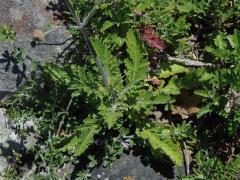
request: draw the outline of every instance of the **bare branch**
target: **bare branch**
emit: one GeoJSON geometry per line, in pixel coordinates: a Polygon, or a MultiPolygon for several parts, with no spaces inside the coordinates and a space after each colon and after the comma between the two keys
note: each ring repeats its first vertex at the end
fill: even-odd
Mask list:
{"type": "Polygon", "coordinates": [[[183,64],[187,66],[200,67],[215,67],[216,65],[209,63],[204,63],[200,61],[193,60],[184,58],[179,58],[173,57],[168,55],[166,59],[166,60],[175,62],[183,64]]]}
{"type": "Polygon", "coordinates": [[[188,176],[190,172],[190,160],[187,147],[185,142],[183,142],[184,149],[183,152],[185,163],[186,175],[188,176]]]}

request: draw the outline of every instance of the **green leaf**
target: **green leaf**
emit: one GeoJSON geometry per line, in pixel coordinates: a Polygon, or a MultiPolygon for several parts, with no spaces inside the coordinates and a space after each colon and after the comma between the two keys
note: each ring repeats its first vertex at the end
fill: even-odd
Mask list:
{"type": "Polygon", "coordinates": [[[210,98],[210,95],[208,90],[195,90],[194,93],[195,94],[202,97],[209,98],[210,98]]]}
{"type": "Polygon", "coordinates": [[[161,92],[165,94],[172,95],[178,95],[180,94],[180,90],[182,87],[183,86],[179,86],[178,83],[179,80],[178,75],[177,77],[176,75],[172,77],[169,81],[167,85],[161,89],[161,92]]]}
{"type": "Polygon", "coordinates": [[[150,0],[146,1],[142,1],[138,4],[136,9],[138,9],[142,11],[144,11],[153,7],[154,5],[154,3],[150,0]]]}
{"type": "Polygon", "coordinates": [[[113,105],[114,106],[109,107],[104,105],[101,105],[99,109],[99,113],[102,117],[105,123],[107,124],[108,128],[109,129],[110,129],[116,124],[118,120],[121,115],[121,113],[116,111],[116,109],[117,107],[113,105]]]}
{"type": "Polygon", "coordinates": [[[164,138],[161,138],[161,134],[162,130],[161,131],[160,127],[154,126],[152,127],[146,128],[140,129],[142,130],[138,129],[136,130],[136,134],[141,138],[148,141],[152,148],[154,152],[155,151],[161,150],[163,152],[178,166],[181,166],[183,162],[182,154],[181,151],[180,147],[178,143],[172,141],[170,137],[168,138],[167,139],[164,135],[164,138]]]}
{"type": "Polygon", "coordinates": [[[209,46],[205,48],[207,52],[211,53],[217,57],[222,58],[229,58],[229,57],[231,53],[231,52],[228,48],[228,43],[229,42],[231,46],[231,43],[233,43],[232,39],[229,37],[227,38],[227,37],[224,33],[220,32],[219,33],[214,40],[214,41],[216,48],[215,48],[211,46],[209,46]],[[227,40],[228,39],[228,41],[227,40]]]}
{"type": "Polygon", "coordinates": [[[57,150],[64,152],[68,151],[72,151],[74,150],[75,155],[78,156],[79,156],[85,152],[89,146],[91,144],[94,142],[94,138],[93,140],[94,135],[98,133],[100,130],[100,126],[96,123],[94,119],[89,119],[89,118],[84,120],[84,124],[81,125],[77,128],[75,133],[69,137],[65,138],[57,145],[62,147],[57,150]]]}
{"type": "Polygon", "coordinates": [[[50,76],[52,80],[63,85],[68,85],[70,81],[70,80],[67,73],[65,68],[61,68],[56,65],[52,63],[48,63],[50,64],[47,64],[47,66],[45,66],[44,72],[50,76]]]}
{"type": "Polygon", "coordinates": [[[163,63],[162,62],[161,67],[160,78],[167,78],[174,75],[182,73],[188,73],[189,71],[189,69],[183,66],[176,64],[171,64],[167,62],[163,63]]]}
{"type": "Polygon", "coordinates": [[[77,21],[78,23],[79,18],[77,16],[74,7],[73,9],[73,4],[72,0],[65,0],[65,2],[68,7],[68,8],[72,15],[76,23],[77,21]]]}
{"type": "Polygon", "coordinates": [[[131,60],[128,59],[124,61],[127,68],[126,70],[126,74],[128,82],[135,82],[140,80],[144,80],[147,74],[149,61],[144,60],[145,50],[143,44],[139,38],[139,36],[137,32],[133,30],[130,30],[127,34],[126,41],[127,45],[127,49],[128,53],[130,56],[131,60]]]}
{"type": "Polygon", "coordinates": [[[15,41],[16,39],[16,33],[12,31],[11,27],[4,25],[2,26],[0,26],[0,41],[5,41],[10,40],[15,41]]]}
{"type": "Polygon", "coordinates": [[[100,32],[103,32],[115,25],[113,22],[109,21],[105,21],[100,30],[100,32]]]}
{"type": "Polygon", "coordinates": [[[240,167],[240,155],[238,154],[235,159],[234,159],[229,163],[226,165],[225,170],[224,177],[226,178],[223,178],[223,179],[227,178],[225,179],[233,179],[237,178],[238,175],[239,177],[240,167]]]}
{"type": "Polygon", "coordinates": [[[158,94],[155,93],[151,91],[142,91],[139,93],[139,97],[138,97],[136,102],[136,106],[142,107],[146,107],[146,108],[150,105],[154,105],[165,104],[169,103],[171,101],[171,97],[169,95],[163,94],[158,93],[158,94]]]}
{"type": "Polygon", "coordinates": [[[215,45],[220,49],[224,50],[225,49],[227,48],[227,43],[225,34],[221,33],[219,33],[214,40],[215,45]]]}
{"type": "Polygon", "coordinates": [[[189,12],[198,10],[196,3],[192,3],[186,2],[181,5],[178,5],[177,8],[181,13],[191,13],[189,12]]]}
{"type": "Polygon", "coordinates": [[[47,75],[51,77],[52,81],[54,81],[56,84],[64,86],[68,88],[72,93],[72,97],[77,97],[82,94],[84,93],[88,95],[93,94],[95,89],[98,89],[98,82],[100,85],[100,83],[97,78],[90,70],[85,67],[82,67],[74,65],[64,65],[60,67],[52,63],[50,63],[45,66],[44,71],[47,75]]]}
{"type": "Polygon", "coordinates": [[[99,41],[95,39],[91,41],[93,42],[92,43],[94,48],[103,65],[104,70],[107,75],[109,83],[111,86],[112,87],[119,92],[122,88],[122,80],[119,67],[119,61],[108,51],[108,47],[106,45],[99,41]]]}
{"type": "Polygon", "coordinates": [[[213,111],[213,108],[211,104],[209,104],[201,108],[197,115],[197,117],[198,119],[209,113],[213,111]]]}
{"type": "Polygon", "coordinates": [[[214,47],[209,46],[205,48],[206,51],[210,53],[211,53],[217,57],[223,58],[231,56],[230,55],[230,50],[228,49],[212,48],[214,47]]]}
{"type": "Polygon", "coordinates": [[[177,83],[178,87],[184,87],[188,89],[191,88],[195,88],[200,86],[204,84],[207,85],[208,82],[213,78],[213,74],[207,72],[207,70],[203,68],[200,68],[186,74],[187,75],[179,79],[177,83]]]}
{"type": "Polygon", "coordinates": [[[166,86],[165,86],[159,91],[165,94],[174,95],[179,95],[182,88],[190,89],[191,88],[195,88],[208,83],[213,77],[213,75],[207,72],[206,69],[202,68],[200,68],[190,72],[186,73],[186,75],[185,76],[180,78],[176,75],[171,78],[166,86]]]}
{"type": "Polygon", "coordinates": [[[93,138],[95,134],[99,132],[99,127],[97,125],[93,125],[87,130],[89,131],[84,131],[84,133],[82,133],[79,137],[80,141],[81,140],[76,146],[75,152],[76,156],[79,156],[86,151],[89,145],[93,143],[94,139],[93,138]]]}
{"type": "Polygon", "coordinates": [[[240,47],[240,31],[236,29],[235,28],[234,33],[233,35],[230,35],[227,37],[232,48],[239,49],[240,47]]]}
{"type": "Polygon", "coordinates": [[[127,106],[128,108],[136,111],[136,112],[140,112],[146,114],[151,114],[153,110],[155,110],[156,105],[164,104],[168,104],[173,102],[172,98],[168,95],[158,91],[146,90],[148,91],[135,89],[127,95],[127,106]]]}
{"type": "Polygon", "coordinates": [[[95,94],[96,96],[96,92],[95,89],[98,89],[101,83],[102,82],[99,82],[97,78],[88,68],[84,67],[76,66],[77,65],[72,65],[70,70],[67,71],[69,80],[71,82],[69,86],[69,90],[72,90],[72,95],[73,97],[77,97],[82,94],[84,93],[88,95],[95,94]]]}

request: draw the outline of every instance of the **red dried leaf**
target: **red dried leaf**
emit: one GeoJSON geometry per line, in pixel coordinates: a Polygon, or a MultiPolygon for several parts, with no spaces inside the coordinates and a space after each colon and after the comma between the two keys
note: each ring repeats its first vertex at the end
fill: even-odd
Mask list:
{"type": "Polygon", "coordinates": [[[155,48],[161,51],[163,51],[165,48],[164,44],[159,35],[157,35],[155,31],[152,27],[144,26],[142,27],[141,28],[141,36],[143,40],[147,42],[147,43],[150,47],[155,48]]]}

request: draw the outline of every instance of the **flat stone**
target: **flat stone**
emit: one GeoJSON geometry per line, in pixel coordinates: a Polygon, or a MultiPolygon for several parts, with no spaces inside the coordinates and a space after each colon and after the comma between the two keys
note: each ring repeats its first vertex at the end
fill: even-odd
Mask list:
{"type": "Polygon", "coordinates": [[[53,2],[50,0],[5,0],[0,2],[0,16],[1,14],[0,25],[5,24],[13,27],[13,30],[21,34],[22,33],[30,33],[35,29],[47,24],[45,23],[56,24],[59,22],[54,19],[54,15],[52,11],[47,11],[46,8],[50,2],[53,2]]]}
{"type": "Polygon", "coordinates": [[[12,26],[13,31],[17,32],[17,36],[16,47],[24,49],[27,55],[27,58],[25,58],[24,62],[21,62],[16,65],[11,61],[11,57],[9,55],[13,47],[13,42],[1,42],[0,45],[0,98],[2,99],[5,95],[15,91],[20,85],[24,83],[29,76],[32,69],[31,63],[35,61],[42,63],[51,61],[55,60],[59,53],[66,47],[67,47],[68,43],[59,45],[58,44],[63,42],[70,37],[70,36],[64,27],[56,28],[60,23],[60,21],[54,20],[54,16],[52,11],[48,11],[47,7],[52,0],[10,0],[8,1],[0,1],[0,25],[5,25],[12,26]],[[41,45],[34,46],[33,41],[33,31],[38,29],[45,33],[47,32],[44,41],[40,42],[41,45]]]}
{"type": "Polygon", "coordinates": [[[154,170],[155,169],[150,166],[150,164],[143,164],[140,156],[138,156],[123,154],[119,159],[114,162],[111,168],[107,168],[101,167],[94,169],[91,174],[91,180],[121,180],[125,179],[134,180],[159,180],[172,179],[176,179],[179,174],[178,172],[179,172],[184,175],[184,168],[182,167],[178,169],[177,167],[166,165],[166,163],[161,163],[157,164],[157,169],[161,170],[158,172],[154,170]]]}

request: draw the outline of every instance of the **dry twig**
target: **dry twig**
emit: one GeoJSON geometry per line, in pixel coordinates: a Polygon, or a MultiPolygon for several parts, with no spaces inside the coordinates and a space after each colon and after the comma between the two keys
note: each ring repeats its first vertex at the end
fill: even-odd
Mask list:
{"type": "Polygon", "coordinates": [[[185,163],[185,167],[187,177],[188,176],[190,172],[190,160],[187,147],[185,142],[183,142],[184,150],[183,148],[183,152],[185,163]]]}
{"type": "Polygon", "coordinates": [[[216,65],[209,63],[204,63],[200,61],[193,60],[184,58],[178,58],[170,56],[167,56],[167,60],[183,64],[188,66],[201,67],[215,67],[216,65]]]}

